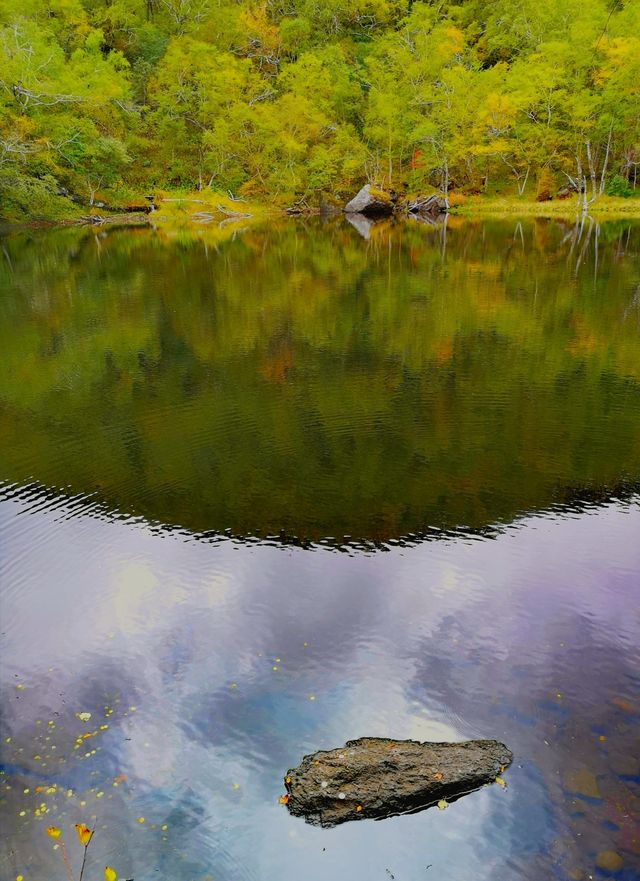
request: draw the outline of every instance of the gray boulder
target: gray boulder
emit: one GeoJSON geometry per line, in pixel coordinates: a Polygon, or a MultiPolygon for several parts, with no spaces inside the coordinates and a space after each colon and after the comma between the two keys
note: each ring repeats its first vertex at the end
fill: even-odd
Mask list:
{"type": "Polygon", "coordinates": [[[344,211],[348,214],[363,214],[367,216],[386,216],[391,215],[394,211],[395,204],[390,194],[384,191],[366,184],[359,192],[345,207],[344,211]]]}
{"type": "Polygon", "coordinates": [[[512,761],[512,753],[504,744],[491,740],[481,740],[458,743],[421,743],[414,741],[399,741],[382,738],[362,738],[347,742],[344,747],[305,756],[299,766],[288,771],[285,780],[287,795],[284,799],[291,814],[303,817],[313,825],[332,827],[351,820],[378,819],[421,810],[436,804],[441,800],[452,801],[495,780],[512,761]]]}
{"type": "Polygon", "coordinates": [[[407,205],[407,209],[410,214],[436,216],[448,210],[448,202],[444,197],[436,195],[421,197],[411,202],[407,205]]]}

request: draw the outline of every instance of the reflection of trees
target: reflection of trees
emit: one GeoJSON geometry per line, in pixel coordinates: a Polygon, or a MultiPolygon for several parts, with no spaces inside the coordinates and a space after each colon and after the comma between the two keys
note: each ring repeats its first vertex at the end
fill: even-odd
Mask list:
{"type": "Polygon", "coordinates": [[[451,217],[444,249],[441,230],[412,224],[374,228],[366,243],[346,223],[286,223],[233,236],[229,228],[175,236],[144,230],[115,232],[96,238],[92,232],[69,230],[43,236],[32,233],[7,239],[2,302],[0,400],[4,415],[0,436],[5,478],[20,483],[33,476],[50,486],[95,493],[110,506],[199,531],[229,528],[238,533],[285,533],[303,538],[331,535],[383,540],[432,527],[479,526],[561,500],[576,488],[598,488],[639,476],[640,342],[632,299],[638,277],[637,228],[624,224],[604,224],[596,232],[547,221],[462,223],[451,217]]]}

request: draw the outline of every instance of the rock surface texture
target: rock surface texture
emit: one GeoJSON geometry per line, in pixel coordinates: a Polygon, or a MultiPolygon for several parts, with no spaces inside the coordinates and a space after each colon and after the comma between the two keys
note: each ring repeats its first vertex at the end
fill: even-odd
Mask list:
{"type": "Polygon", "coordinates": [[[310,824],[331,827],[352,820],[381,819],[403,813],[418,811],[444,800],[453,800],[495,780],[512,761],[512,753],[504,744],[491,740],[481,740],[458,743],[421,743],[414,741],[398,741],[381,738],[362,738],[347,742],[344,747],[305,756],[298,767],[287,772],[285,780],[288,796],[287,806],[292,815],[304,817],[310,824]]]}
{"type": "Polygon", "coordinates": [[[345,207],[344,211],[348,214],[363,214],[369,216],[390,216],[394,211],[395,204],[390,194],[366,184],[359,192],[345,207]]]}
{"type": "Polygon", "coordinates": [[[407,209],[410,214],[435,216],[447,212],[448,208],[448,202],[444,197],[434,195],[426,197],[422,197],[407,204],[407,209]]]}

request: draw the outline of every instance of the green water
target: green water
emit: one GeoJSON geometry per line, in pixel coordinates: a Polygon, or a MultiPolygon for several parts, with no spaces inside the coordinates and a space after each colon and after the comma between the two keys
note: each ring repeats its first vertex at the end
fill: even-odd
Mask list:
{"type": "Polygon", "coordinates": [[[471,223],[450,220],[447,230],[411,225],[380,229],[366,242],[345,222],[290,222],[239,232],[206,229],[174,234],[163,229],[18,233],[5,240],[0,289],[0,401],[2,478],[18,484],[30,480],[74,494],[92,494],[112,509],[193,530],[252,535],[282,534],[304,541],[324,538],[383,541],[436,529],[477,529],[587,493],[610,491],[640,475],[640,354],[637,225],[611,223],[576,241],[571,225],[548,221],[471,223]]]}

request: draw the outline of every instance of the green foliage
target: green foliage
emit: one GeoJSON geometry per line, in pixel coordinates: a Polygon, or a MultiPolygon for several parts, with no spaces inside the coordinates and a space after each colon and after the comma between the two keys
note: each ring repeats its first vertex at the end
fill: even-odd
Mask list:
{"type": "Polygon", "coordinates": [[[286,203],[328,192],[342,197],[366,181],[400,189],[480,192],[489,180],[506,179],[522,195],[544,174],[563,182],[567,176],[593,200],[599,196],[612,169],[636,167],[640,145],[640,0],[611,5],[604,0],[461,0],[436,4],[403,0],[245,0],[23,0],[0,0],[0,169],[22,179],[56,181],[89,204],[98,192],[129,188],[210,187],[286,203]]]}
{"type": "Polygon", "coordinates": [[[628,198],[633,195],[633,190],[628,180],[621,175],[617,174],[612,177],[608,184],[606,189],[607,195],[620,197],[624,198],[628,198]]]}

